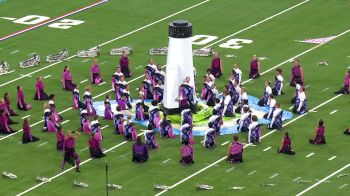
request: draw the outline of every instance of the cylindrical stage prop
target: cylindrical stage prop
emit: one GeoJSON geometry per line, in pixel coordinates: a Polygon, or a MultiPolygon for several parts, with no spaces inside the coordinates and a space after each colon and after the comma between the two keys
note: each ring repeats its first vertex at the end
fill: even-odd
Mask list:
{"type": "Polygon", "coordinates": [[[177,99],[180,95],[179,87],[184,81],[187,76],[191,77],[190,78],[190,85],[195,87],[194,80],[193,57],[191,35],[192,37],[192,24],[187,21],[181,20],[177,20],[169,23],[169,40],[167,57],[166,70],[166,76],[164,89],[163,104],[163,110],[169,114],[175,114],[180,113],[179,103],[177,99]]]}

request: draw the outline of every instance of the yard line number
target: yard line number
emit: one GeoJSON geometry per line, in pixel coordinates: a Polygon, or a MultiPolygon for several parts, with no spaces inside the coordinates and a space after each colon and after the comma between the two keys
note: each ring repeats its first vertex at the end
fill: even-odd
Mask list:
{"type": "MultiPolygon", "coordinates": [[[[235,49],[239,49],[243,47],[242,45],[245,44],[249,44],[253,43],[253,40],[248,39],[244,39],[235,38],[228,40],[224,43],[223,43],[218,46],[222,48],[235,49]]],[[[206,45],[211,42],[219,38],[217,36],[209,35],[194,35],[192,38],[192,44],[197,45],[206,45]]]]}
{"type": "MultiPolygon", "coordinates": [[[[29,15],[12,21],[15,23],[20,24],[31,25],[35,25],[48,20],[50,19],[50,17],[37,15],[29,15]]],[[[85,22],[86,21],[79,20],[67,19],[63,19],[59,21],[48,25],[48,27],[59,29],[68,29],[72,27],[72,26],[76,26],[81,24],[85,22]]]]}

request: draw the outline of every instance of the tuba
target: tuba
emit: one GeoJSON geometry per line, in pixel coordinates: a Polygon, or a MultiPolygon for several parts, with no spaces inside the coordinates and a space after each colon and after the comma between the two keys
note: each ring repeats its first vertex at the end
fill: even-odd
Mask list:
{"type": "Polygon", "coordinates": [[[201,49],[193,50],[193,55],[196,56],[206,57],[211,56],[214,54],[214,48],[212,47],[210,48],[201,49]]]}
{"type": "Polygon", "coordinates": [[[0,61],[0,75],[3,75],[8,73],[9,71],[9,65],[6,61],[2,61],[1,63],[0,61]]]}
{"type": "Polygon", "coordinates": [[[91,57],[95,57],[99,55],[100,53],[100,47],[98,46],[95,47],[87,50],[81,50],[77,52],[77,57],[83,57],[81,58],[91,57]]]}
{"type": "Polygon", "coordinates": [[[40,62],[40,56],[38,54],[34,53],[32,58],[29,59],[21,62],[18,64],[20,64],[20,68],[26,68],[36,66],[38,66],[40,62]]]}
{"type": "Polygon", "coordinates": [[[132,54],[133,48],[133,46],[131,45],[127,46],[126,46],[118,48],[114,48],[110,50],[110,55],[122,55],[124,52],[129,55],[130,54],[132,54]]]}
{"type": "Polygon", "coordinates": [[[56,54],[50,55],[46,57],[46,61],[50,63],[61,61],[65,60],[68,56],[68,51],[67,49],[63,49],[62,51],[56,54]]]}
{"type": "Polygon", "coordinates": [[[151,48],[149,51],[149,55],[167,55],[168,49],[167,47],[163,47],[161,48],[151,48]]]}

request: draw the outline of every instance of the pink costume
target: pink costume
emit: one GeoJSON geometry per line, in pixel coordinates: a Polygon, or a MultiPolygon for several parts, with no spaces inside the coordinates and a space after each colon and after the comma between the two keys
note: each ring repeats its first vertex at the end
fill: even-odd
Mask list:
{"type": "Polygon", "coordinates": [[[93,64],[91,67],[90,72],[91,78],[90,78],[92,83],[99,84],[103,81],[100,74],[101,70],[100,72],[100,66],[97,64],[93,64]]]}
{"type": "Polygon", "coordinates": [[[25,111],[30,109],[31,107],[31,105],[26,103],[25,101],[24,94],[23,90],[21,89],[19,89],[17,93],[18,102],[17,103],[17,108],[21,110],[25,110],[25,111]]]}

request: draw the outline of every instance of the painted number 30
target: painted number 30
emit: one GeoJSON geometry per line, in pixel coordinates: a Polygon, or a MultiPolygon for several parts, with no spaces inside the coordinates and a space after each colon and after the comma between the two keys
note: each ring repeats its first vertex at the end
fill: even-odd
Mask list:
{"type": "MultiPolygon", "coordinates": [[[[34,25],[45,21],[49,19],[50,19],[50,17],[37,15],[29,15],[15,20],[13,21],[14,23],[30,25],[34,25]]],[[[68,29],[72,27],[73,26],[79,25],[85,22],[86,21],[67,19],[63,19],[59,21],[48,25],[48,27],[62,29],[68,29]]]]}
{"type": "MultiPolygon", "coordinates": [[[[236,39],[231,39],[219,45],[219,47],[224,48],[235,49],[239,49],[243,47],[241,44],[250,44],[254,42],[252,41],[254,40],[234,38],[236,39]]],[[[207,35],[196,35],[192,37],[192,44],[197,45],[205,45],[219,38],[217,36],[207,35]]]]}

